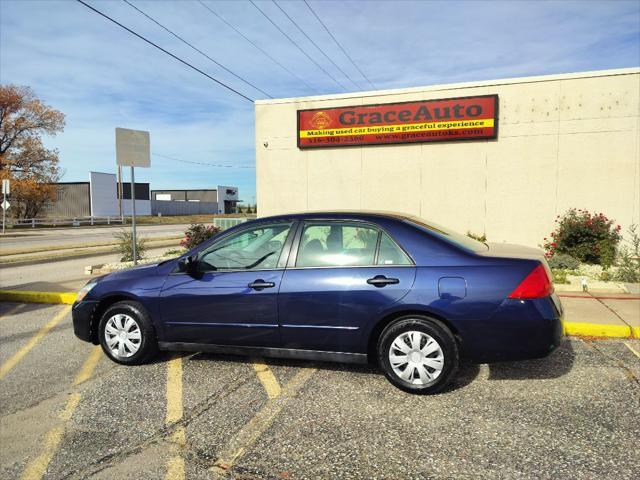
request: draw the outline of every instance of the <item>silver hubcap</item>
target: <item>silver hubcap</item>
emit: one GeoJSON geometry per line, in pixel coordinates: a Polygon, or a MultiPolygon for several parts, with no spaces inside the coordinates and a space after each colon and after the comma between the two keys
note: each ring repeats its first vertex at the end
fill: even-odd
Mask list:
{"type": "Polygon", "coordinates": [[[444,355],[441,347],[433,338],[424,332],[416,331],[409,331],[401,334],[393,341],[389,350],[389,360],[392,368],[396,375],[407,382],[418,385],[424,385],[434,381],[441,374],[444,364],[444,355]]]}
{"type": "Polygon", "coordinates": [[[136,321],[131,317],[125,314],[116,314],[110,318],[106,323],[105,330],[105,339],[109,349],[114,356],[121,358],[128,358],[135,354],[140,348],[142,336],[140,327],[136,321]]]}

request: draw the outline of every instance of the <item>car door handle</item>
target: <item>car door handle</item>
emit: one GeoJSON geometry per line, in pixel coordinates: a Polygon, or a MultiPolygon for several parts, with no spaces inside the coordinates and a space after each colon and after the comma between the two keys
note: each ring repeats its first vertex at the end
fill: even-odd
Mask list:
{"type": "Polygon", "coordinates": [[[374,277],[367,280],[367,283],[376,287],[381,288],[389,284],[398,284],[400,283],[399,279],[395,278],[388,278],[383,275],[378,275],[374,277]]]}
{"type": "Polygon", "coordinates": [[[259,291],[264,289],[267,288],[271,288],[275,286],[275,282],[266,282],[262,279],[258,279],[258,280],[248,284],[248,287],[255,290],[259,291]]]}

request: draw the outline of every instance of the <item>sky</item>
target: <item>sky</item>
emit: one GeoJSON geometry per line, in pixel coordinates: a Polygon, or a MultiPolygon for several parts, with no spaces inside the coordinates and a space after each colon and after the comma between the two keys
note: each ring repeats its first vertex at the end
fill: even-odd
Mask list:
{"type": "MultiPolygon", "coordinates": [[[[421,86],[448,83],[640,66],[640,1],[373,1],[308,0],[310,5],[367,78],[354,67],[302,1],[256,1],[257,6],[315,61],[302,54],[250,1],[204,1],[217,17],[197,1],[128,1],[238,76],[263,90],[258,91],[186,45],[123,1],[85,0],[89,4],[252,100],[372,90],[421,86]],[[339,66],[339,70],[295,27],[282,10],[339,66]],[[276,63],[218,18],[222,18],[272,57],[276,63]]],[[[65,132],[45,139],[45,145],[59,150],[64,181],[89,181],[89,171],[115,172],[115,126],[151,131],[152,168],[136,170],[136,181],[150,182],[152,189],[185,188],[214,188],[218,185],[238,185],[242,201],[255,202],[255,149],[253,104],[151,46],[75,1],[0,0],[0,84],[29,85],[44,102],[66,114],[65,132]],[[219,165],[208,166],[182,162],[175,159],[219,165]]]]}

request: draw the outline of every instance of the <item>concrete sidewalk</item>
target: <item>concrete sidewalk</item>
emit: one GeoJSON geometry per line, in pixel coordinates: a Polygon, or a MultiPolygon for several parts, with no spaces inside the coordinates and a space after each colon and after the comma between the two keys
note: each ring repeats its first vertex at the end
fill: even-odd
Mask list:
{"type": "Polygon", "coordinates": [[[580,292],[558,292],[565,310],[564,316],[566,333],[570,335],[579,335],[599,337],[629,337],[640,338],[640,296],[629,294],[616,294],[592,292],[588,293],[580,292]]]}

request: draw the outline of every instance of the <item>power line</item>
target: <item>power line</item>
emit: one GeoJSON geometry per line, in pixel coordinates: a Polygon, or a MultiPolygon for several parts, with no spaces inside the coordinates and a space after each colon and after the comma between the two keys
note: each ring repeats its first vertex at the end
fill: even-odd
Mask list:
{"type": "Polygon", "coordinates": [[[273,2],[278,8],[294,25],[298,29],[317,49],[320,53],[344,75],[357,89],[361,89],[361,87],[344,71],[321,49],[318,45],[298,24],[275,0],[272,0],[273,2]]]}
{"type": "Polygon", "coordinates": [[[311,90],[317,92],[317,90],[306,82],[306,81],[297,75],[282,64],[267,52],[245,35],[232,24],[221,16],[201,0],[197,0],[201,5],[208,10],[221,21],[227,25],[244,39],[261,52],[273,62],[298,80],[311,90]]]}
{"type": "Polygon", "coordinates": [[[252,103],[254,102],[252,99],[206,73],[170,52],[156,44],[129,28],[83,1],[84,0],[76,0],[76,1],[127,31],[142,40],[194,70],[223,87],[252,103]]]}
{"type": "Polygon", "coordinates": [[[325,24],[313,9],[307,1],[308,0],[303,0],[309,9],[319,22],[324,28],[344,54],[367,82],[370,84],[373,89],[377,88],[364,73],[358,66],[355,62],[338,41],[325,24]]]}
{"type": "Polygon", "coordinates": [[[133,4],[128,0],[122,0],[127,4],[151,21],[191,48],[205,57],[215,64],[241,81],[255,89],[270,98],[274,98],[273,97],[252,83],[248,81],[211,57],[162,24],[133,4]]]}
{"type": "Polygon", "coordinates": [[[181,159],[174,157],[153,153],[153,157],[154,156],[175,161],[185,163],[206,166],[222,168],[238,168],[255,169],[255,166],[234,165],[224,164],[216,164],[205,162],[192,161],[188,160],[181,159]]]}
{"type": "Polygon", "coordinates": [[[249,0],[252,5],[274,26],[306,57],[315,65],[334,81],[336,84],[346,91],[347,89],[332,75],[319,64],[297,44],[291,37],[278,26],[275,22],[260,9],[253,0],[249,0]]]}

